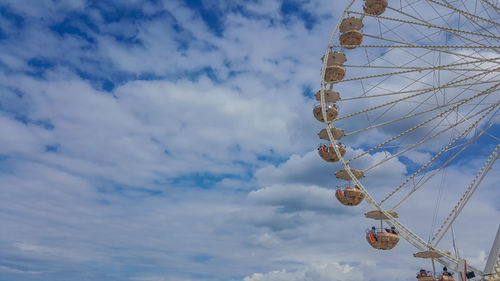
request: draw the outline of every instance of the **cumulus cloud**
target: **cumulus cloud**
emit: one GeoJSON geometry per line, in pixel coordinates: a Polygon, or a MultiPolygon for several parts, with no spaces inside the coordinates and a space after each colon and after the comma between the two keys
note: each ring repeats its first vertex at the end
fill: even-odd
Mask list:
{"type": "Polygon", "coordinates": [[[284,212],[293,212],[307,210],[334,212],[340,213],[344,209],[338,208],[338,205],[333,204],[334,198],[334,193],[332,189],[327,189],[316,186],[306,186],[289,184],[287,185],[273,185],[256,191],[252,191],[249,195],[250,199],[254,200],[258,203],[281,207],[284,212]]]}

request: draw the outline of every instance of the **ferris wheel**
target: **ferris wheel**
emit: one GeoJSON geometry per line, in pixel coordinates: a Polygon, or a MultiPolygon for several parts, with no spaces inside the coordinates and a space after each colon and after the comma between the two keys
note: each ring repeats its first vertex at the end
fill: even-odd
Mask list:
{"type": "MultiPolygon", "coordinates": [[[[373,209],[364,216],[381,222],[379,227],[366,232],[367,243],[375,249],[390,250],[397,245],[401,237],[416,248],[415,257],[430,259],[460,273],[459,280],[467,280],[468,269],[488,280],[492,273],[472,266],[466,266],[460,257],[440,248],[443,238],[449,236],[457,219],[478,189],[484,186],[489,172],[493,169],[500,147],[500,90],[500,11],[498,0],[350,0],[335,27],[327,49],[322,59],[321,87],[315,96],[318,102],[313,109],[314,118],[326,125],[317,135],[328,143],[319,145],[318,153],[326,162],[341,162],[334,175],[345,182],[334,194],[343,205],[355,206],[364,201],[373,209]],[[418,200],[427,194],[434,194],[432,202],[429,221],[431,225],[427,236],[412,228],[411,220],[399,213],[399,209],[424,207],[418,200]],[[375,187],[370,177],[378,171],[390,169],[397,161],[405,163],[403,173],[394,173],[396,180],[386,180],[389,186],[375,187]],[[446,207],[445,216],[439,216],[446,207]]],[[[444,280],[455,280],[445,272],[438,278],[435,273],[420,272],[419,281],[444,280]]],[[[493,259],[498,262],[498,249],[494,249],[493,259]]],[[[492,223],[499,224],[498,217],[492,223]]]]}

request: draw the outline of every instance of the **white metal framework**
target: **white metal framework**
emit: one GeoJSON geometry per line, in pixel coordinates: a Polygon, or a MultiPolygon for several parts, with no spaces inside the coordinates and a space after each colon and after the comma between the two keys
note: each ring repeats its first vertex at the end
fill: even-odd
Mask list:
{"type": "MultiPolygon", "coordinates": [[[[350,178],[366,195],[365,200],[372,209],[380,211],[389,219],[386,223],[399,229],[399,235],[421,251],[431,251],[436,254],[435,260],[455,270],[460,260],[446,251],[439,250],[438,245],[493,166],[498,157],[500,137],[494,133],[499,130],[500,80],[500,12],[498,0],[388,0],[389,5],[381,15],[363,13],[364,0],[350,0],[335,28],[324,56],[321,77],[320,102],[327,134],[340,161],[350,178]],[[470,158],[481,162],[457,195],[456,202],[442,222],[426,240],[422,238],[390,213],[413,197],[417,191],[432,186],[436,189],[436,181],[443,183],[448,167],[470,158]],[[369,173],[400,157],[412,159],[412,155],[422,156],[420,161],[411,159],[413,167],[404,180],[378,202],[370,193],[369,173]],[[343,21],[352,17],[363,20],[362,43],[347,45],[339,42],[339,35],[343,21]],[[345,78],[333,81],[325,81],[329,55],[334,51],[345,53],[347,60],[342,66],[345,71],[345,78]],[[330,103],[325,100],[325,93],[328,89],[341,93],[338,103],[338,116],[332,121],[327,121],[327,109],[330,103]],[[332,131],[339,128],[345,131],[342,141],[347,144],[353,140],[358,148],[354,155],[348,153],[343,157],[339,150],[332,131]],[[366,175],[365,185],[351,171],[375,153],[384,153],[384,157],[377,159],[361,169],[366,175]]],[[[469,269],[480,275],[485,275],[484,271],[469,265],[469,269]]]]}

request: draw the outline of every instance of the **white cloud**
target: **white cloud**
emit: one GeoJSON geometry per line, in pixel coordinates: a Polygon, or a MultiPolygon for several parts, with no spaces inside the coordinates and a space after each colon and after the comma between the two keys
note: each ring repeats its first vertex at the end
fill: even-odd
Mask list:
{"type": "Polygon", "coordinates": [[[286,185],[273,185],[250,193],[249,198],[261,204],[266,204],[283,208],[283,211],[292,212],[306,210],[331,211],[341,212],[337,205],[333,203],[335,201],[334,192],[332,189],[327,189],[316,186],[308,186],[288,184],[286,185]]]}
{"type": "Polygon", "coordinates": [[[295,271],[279,270],[266,273],[255,273],[251,276],[245,277],[243,281],[279,281],[283,280],[304,281],[308,280],[327,281],[361,281],[366,280],[362,272],[358,268],[347,265],[341,265],[337,263],[328,263],[330,264],[313,265],[305,269],[295,271]]]}
{"type": "Polygon", "coordinates": [[[266,233],[260,235],[254,238],[252,242],[251,243],[256,246],[258,247],[273,248],[279,244],[279,242],[277,238],[273,237],[273,235],[269,233],[266,232],[266,233]]]}

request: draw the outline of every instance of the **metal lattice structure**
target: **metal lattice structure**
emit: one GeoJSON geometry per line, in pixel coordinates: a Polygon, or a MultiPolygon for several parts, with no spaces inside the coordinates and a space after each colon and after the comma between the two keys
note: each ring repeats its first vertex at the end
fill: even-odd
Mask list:
{"type": "Polygon", "coordinates": [[[490,251],[489,257],[486,264],[485,268],[485,272],[487,275],[485,276],[485,280],[489,280],[493,281],[500,280],[500,228],[499,226],[495,240],[492,247],[490,251]]]}

